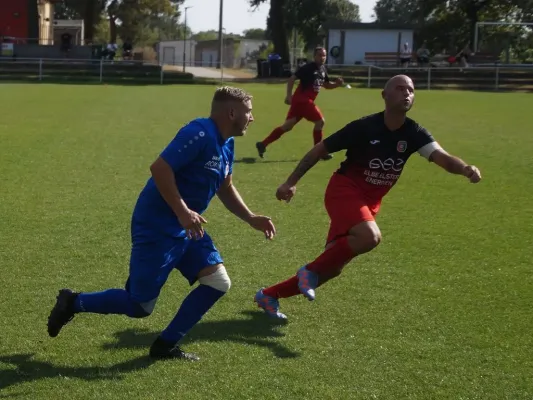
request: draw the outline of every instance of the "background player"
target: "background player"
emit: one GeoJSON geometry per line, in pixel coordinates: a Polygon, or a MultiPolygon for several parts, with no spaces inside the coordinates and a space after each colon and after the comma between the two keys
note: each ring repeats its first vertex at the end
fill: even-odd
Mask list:
{"type": "MultiPolygon", "coordinates": [[[[287,84],[287,93],[285,101],[290,107],[284,123],[272,131],[269,136],[262,141],[256,143],[256,147],[262,159],[268,145],[279,139],[283,134],[290,131],[303,118],[314,123],[313,134],[313,139],[315,145],[321,141],[323,137],[323,129],[325,122],[324,118],[319,108],[314,102],[321,88],[332,89],[342,86],[343,82],[342,78],[337,78],[334,82],[330,82],[325,65],[327,53],[325,49],[321,47],[317,47],[314,52],[314,61],[306,64],[299,68],[289,80],[287,84]],[[293,86],[296,79],[301,80],[293,96],[293,86]]],[[[331,159],[332,155],[327,154],[322,157],[324,159],[331,159]]]]}
{"type": "Polygon", "coordinates": [[[275,233],[275,229],[269,217],[254,215],[247,207],[232,183],[232,168],[234,157],[234,136],[244,136],[249,123],[253,121],[251,96],[240,89],[224,87],[216,90],[213,98],[210,118],[202,118],[194,120],[182,128],[151,166],[152,175],[141,192],[134,210],[131,225],[132,245],[129,274],[125,289],[112,289],[95,293],[75,293],[68,289],[61,289],[48,320],[48,332],[51,337],[57,336],[62,328],[78,313],[121,314],[134,318],[148,317],[153,311],[161,289],[173,269],[177,268],[192,286],[197,279],[200,283],[185,299],[175,317],[150,347],[150,356],[157,358],[182,358],[192,360],[199,359],[195,355],[184,353],[176,344],[230,288],[230,280],[218,251],[201,225],[207,221],[201,216],[216,193],[227,209],[271,239],[275,233]]]}
{"type": "Polygon", "coordinates": [[[379,210],[382,199],[398,180],[409,157],[416,152],[450,173],[466,176],[473,184],[481,180],[480,170],[443,150],[427,130],[406,116],[414,102],[414,85],[410,78],[399,74],[388,81],[382,93],[386,110],[352,122],[317,145],[304,157],[285,183],[278,188],[276,195],[279,200],[289,201],[294,196],[297,182],[326,154],[346,149],[346,159],[330,179],[325,195],[325,206],[331,220],[325,251],[312,262],[299,269],[296,275],[288,280],[257,292],[255,300],[269,315],[281,318],[287,318],[279,310],[279,299],[293,296],[301,293],[310,300],[314,300],[316,288],[328,280],[340,274],[344,266],[357,255],[363,254],[375,248],[381,242],[381,233],[374,219],[379,210]]]}

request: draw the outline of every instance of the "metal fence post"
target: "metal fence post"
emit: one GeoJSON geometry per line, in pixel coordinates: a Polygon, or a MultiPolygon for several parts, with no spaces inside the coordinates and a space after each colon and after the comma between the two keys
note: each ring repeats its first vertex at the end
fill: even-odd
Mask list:
{"type": "Polygon", "coordinates": [[[100,83],[104,82],[103,81],[103,58],[101,58],[100,63],[100,83]]]}
{"type": "Polygon", "coordinates": [[[369,65],[368,70],[368,74],[367,87],[370,88],[371,86],[371,73],[372,67],[373,66],[369,65]]]}
{"type": "Polygon", "coordinates": [[[41,59],[43,58],[39,59],[39,81],[42,81],[43,64],[43,59],[41,59]]]}
{"type": "Polygon", "coordinates": [[[499,67],[500,66],[496,65],[495,76],[495,90],[498,91],[499,89],[499,67]]]}
{"type": "Polygon", "coordinates": [[[162,86],[164,78],[164,73],[163,64],[160,64],[160,83],[162,86]]]}
{"type": "Polygon", "coordinates": [[[428,71],[427,84],[427,90],[430,90],[431,88],[431,67],[428,67],[428,71]]]}

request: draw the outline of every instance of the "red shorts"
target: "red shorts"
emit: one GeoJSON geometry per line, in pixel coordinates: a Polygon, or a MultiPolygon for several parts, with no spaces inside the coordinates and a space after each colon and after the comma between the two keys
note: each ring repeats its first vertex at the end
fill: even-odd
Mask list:
{"type": "Polygon", "coordinates": [[[374,217],[378,213],[381,203],[381,199],[377,201],[370,201],[366,199],[361,190],[354,182],[353,180],[341,174],[335,173],[330,180],[325,193],[325,206],[330,218],[330,227],[327,239],[327,244],[340,237],[347,235],[349,230],[354,226],[366,221],[375,221],[374,217]]]}
{"type": "Polygon", "coordinates": [[[313,100],[309,99],[294,99],[294,97],[287,115],[286,120],[295,118],[299,121],[303,118],[309,121],[314,122],[319,121],[323,119],[323,115],[320,110],[315,104],[313,100]]]}

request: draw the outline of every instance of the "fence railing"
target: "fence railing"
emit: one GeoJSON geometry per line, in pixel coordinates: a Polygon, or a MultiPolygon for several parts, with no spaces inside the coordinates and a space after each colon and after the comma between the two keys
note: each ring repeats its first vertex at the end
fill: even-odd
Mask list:
{"type": "MultiPolygon", "coordinates": [[[[217,69],[197,62],[192,65],[164,65],[139,61],[112,61],[101,59],[76,59],[16,58],[0,58],[0,79],[18,78],[33,79],[40,81],[51,80],[58,77],[104,83],[108,81],[126,78],[131,81],[148,81],[161,84],[182,80],[191,79],[191,75],[183,75],[184,71],[197,77],[223,81],[251,79],[257,77],[257,71],[251,68],[238,70],[217,69]]],[[[347,82],[370,88],[379,86],[392,76],[398,74],[406,74],[412,77],[417,88],[430,90],[435,87],[456,86],[468,87],[477,84],[497,90],[501,88],[527,86],[533,90],[533,65],[498,65],[489,66],[451,67],[433,67],[429,68],[413,67],[402,68],[398,67],[383,67],[371,65],[330,65],[331,76],[342,76],[347,82]]]]}
{"type": "Polygon", "coordinates": [[[330,65],[331,76],[340,76],[349,82],[357,82],[369,88],[374,87],[379,83],[384,83],[384,81],[397,74],[405,74],[411,77],[418,88],[424,88],[429,90],[435,85],[440,87],[456,85],[465,87],[478,85],[491,86],[496,90],[504,86],[517,88],[521,86],[527,86],[533,89],[533,65],[527,64],[495,64],[491,65],[479,65],[464,67],[383,67],[372,65],[330,65]]]}

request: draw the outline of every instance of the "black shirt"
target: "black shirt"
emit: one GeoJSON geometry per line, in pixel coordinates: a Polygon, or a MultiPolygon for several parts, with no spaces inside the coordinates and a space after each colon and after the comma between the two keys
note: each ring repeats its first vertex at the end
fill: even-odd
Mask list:
{"type": "Polygon", "coordinates": [[[300,80],[300,82],[294,94],[296,96],[303,96],[314,100],[317,96],[324,83],[330,81],[325,65],[319,65],[315,62],[311,62],[302,66],[295,72],[295,76],[300,80]]]}
{"type": "Polygon", "coordinates": [[[68,33],[63,33],[61,36],[62,43],[65,45],[69,45],[71,41],[72,37],[72,35],[68,33]]]}
{"type": "Polygon", "coordinates": [[[332,153],[343,150],[347,150],[346,157],[337,172],[351,178],[356,184],[361,189],[371,198],[382,198],[398,180],[408,159],[413,153],[418,152],[425,157],[429,157],[430,153],[439,147],[430,132],[408,117],[402,127],[395,131],[390,131],[386,126],[384,120],[384,111],[355,120],[327,138],[323,142],[328,152],[332,153]]]}

